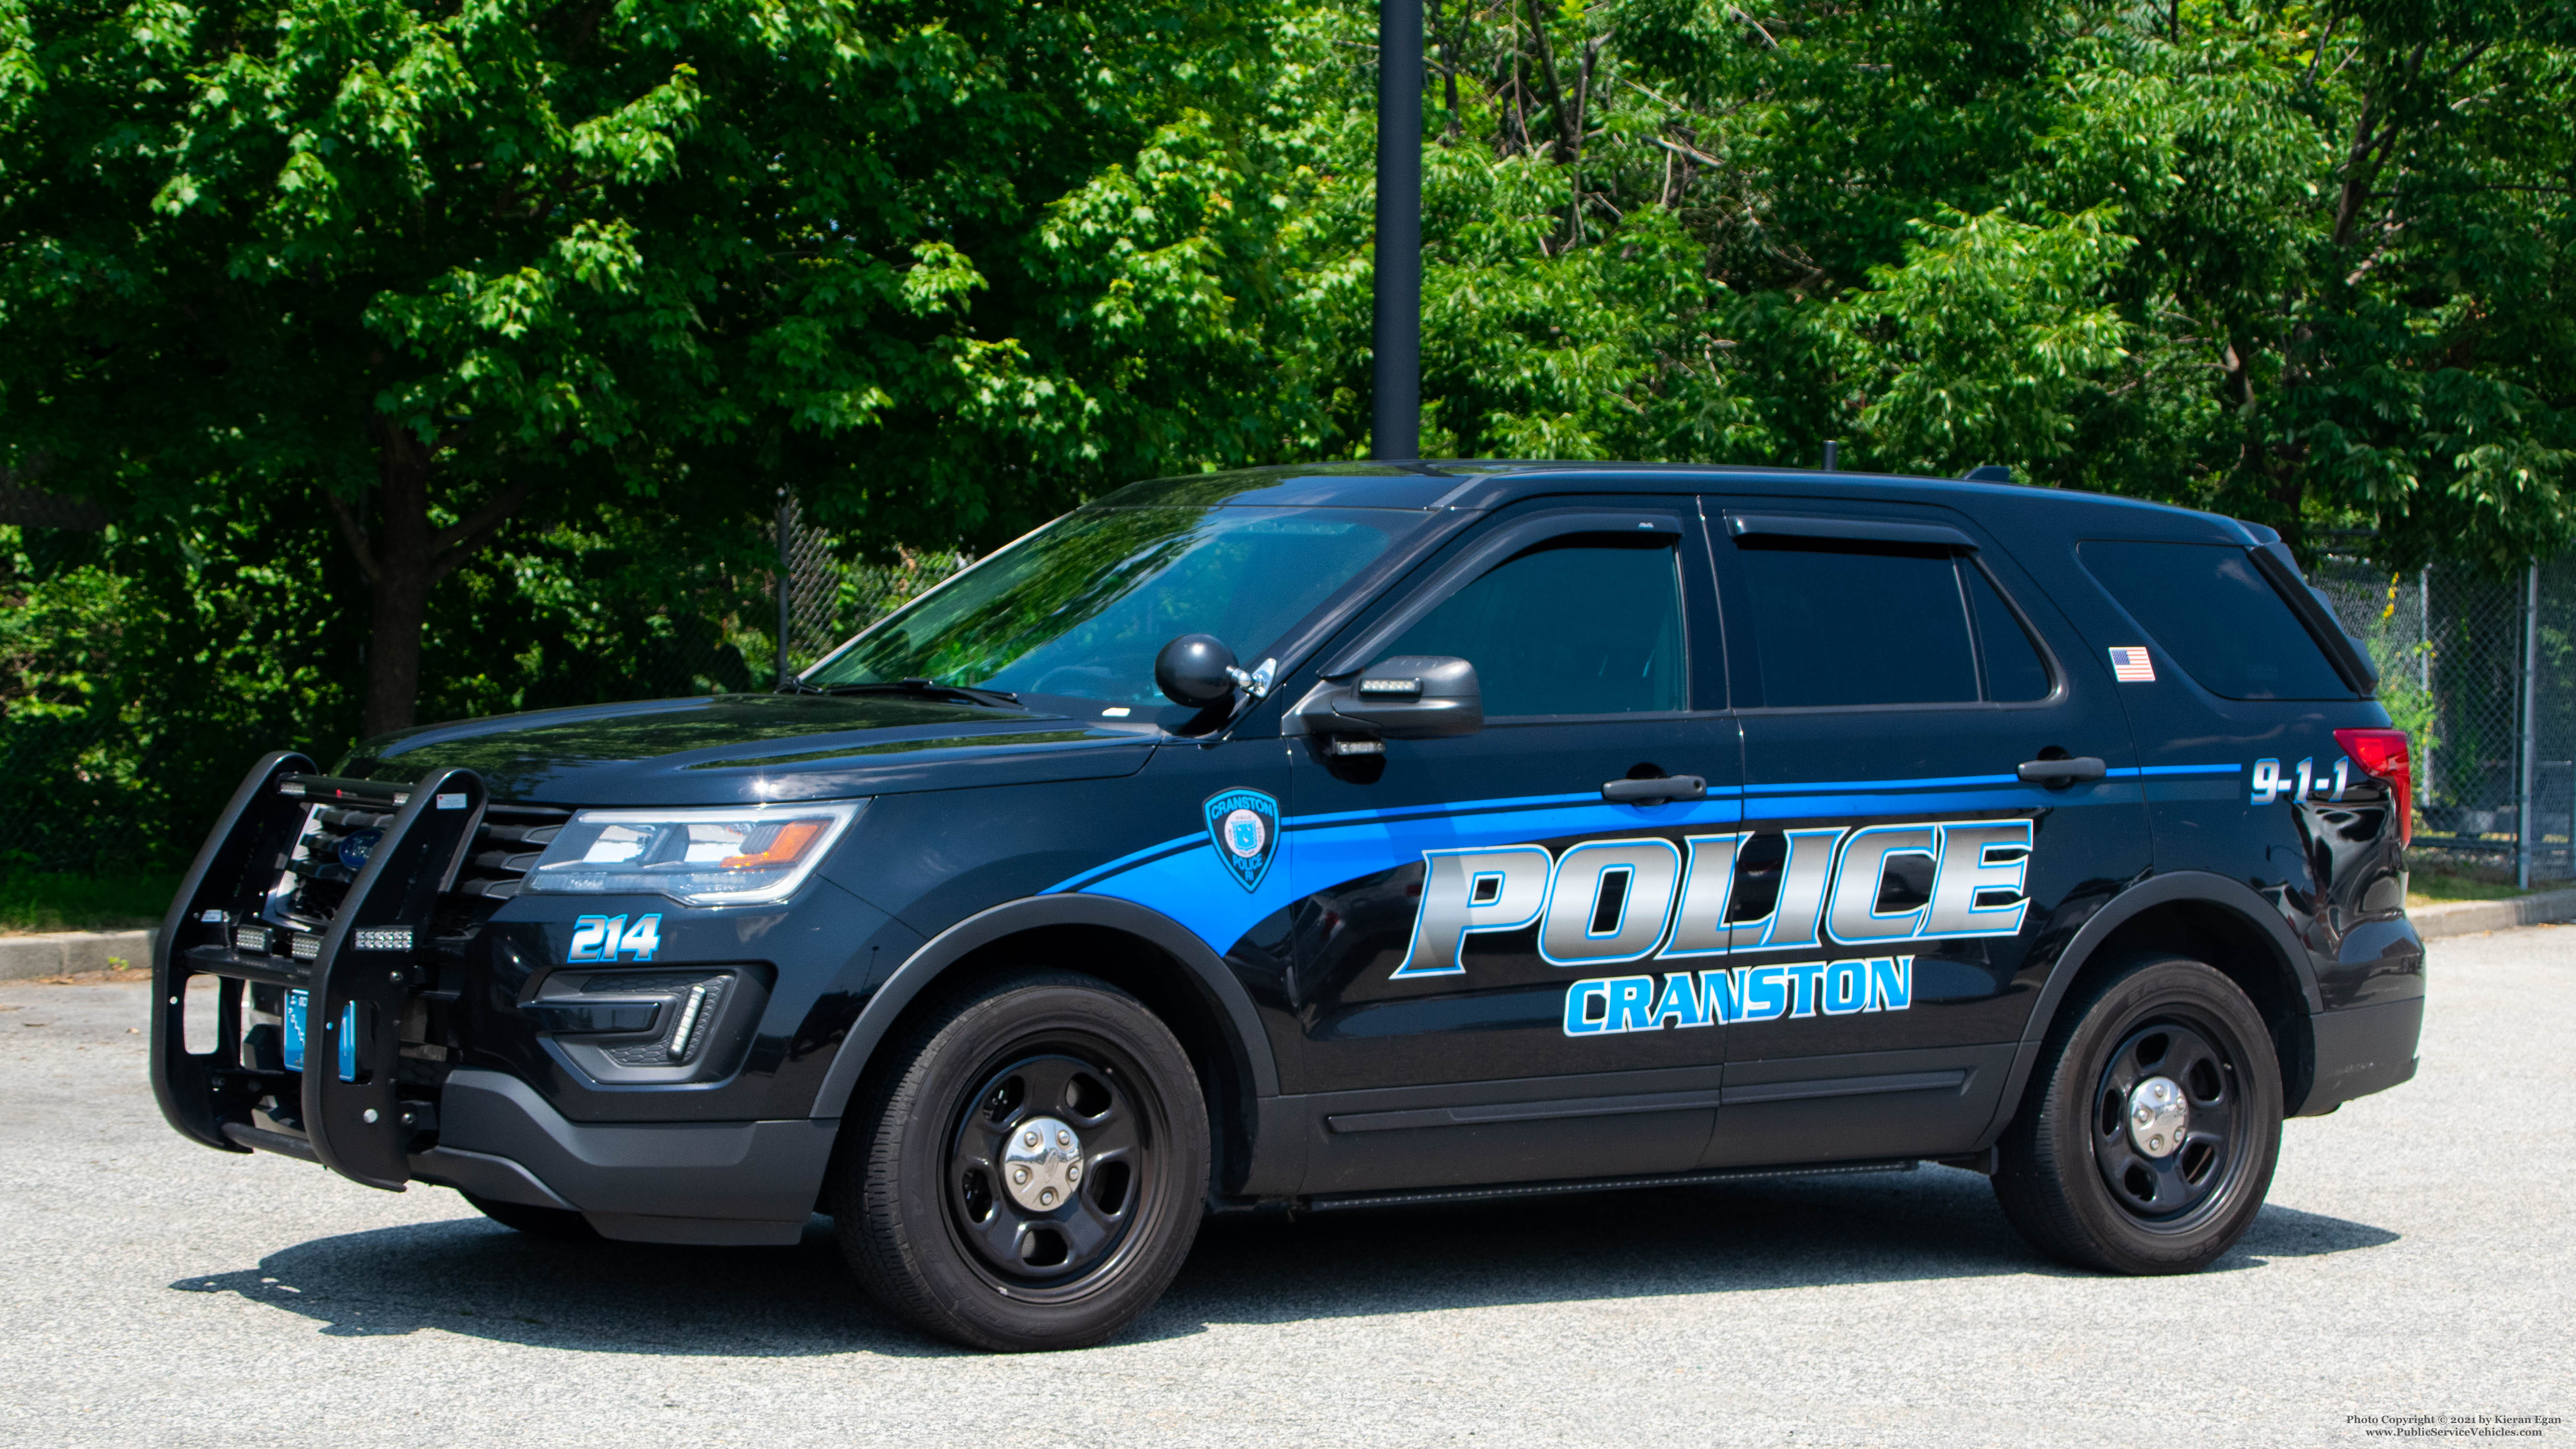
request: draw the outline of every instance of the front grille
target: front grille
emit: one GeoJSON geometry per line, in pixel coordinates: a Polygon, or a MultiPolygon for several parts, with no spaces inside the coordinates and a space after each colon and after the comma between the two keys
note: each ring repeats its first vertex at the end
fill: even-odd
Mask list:
{"type": "Polygon", "coordinates": [[[315,931],[327,926],[336,913],[371,848],[395,817],[394,808],[377,809],[318,803],[308,807],[304,826],[281,865],[281,873],[269,901],[271,919],[315,931]]]}
{"type": "Polygon", "coordinates": [[[527,875],[572,813],[564,808],[497,802],[489,803],[473,849],[460,872],[453,891],[460,895],[504,899],[517,895],[527,875]]]}
{"type": "MultiPolygon", "coordinates": [[[[282,859],[265,915],[276,924],[318,934],[328,927],[372,849],[409,793],[387,784],[379,798],[360,798],[356,782],[324,782],[314,777],[290,777],[281,787],[290,795],[309,796],[328,790],[333,799],[309,804],[301,830],[282,859]]],[[[525,877],[573,812],[563,808],[495,801],[488,804],[473,842],[438,910],[440,935],[472,929],[495,905],[518,894],[525,877]]]]}

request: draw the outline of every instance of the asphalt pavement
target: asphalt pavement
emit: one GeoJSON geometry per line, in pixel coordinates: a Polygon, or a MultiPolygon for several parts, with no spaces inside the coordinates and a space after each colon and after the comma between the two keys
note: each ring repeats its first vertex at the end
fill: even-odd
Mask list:
{"type": "Polygon", "coordinates": [[[160,1122],[146,1083],[141,985],[0,985],[0,1444],[299,1445],[964,1445],[1435,1444],[2359,1444],[2419,1416],[2468,1415],[2481,1442],[2536,1428],[2543,1443],[2576,1443],[2576,1414],[2576,1070],[2576,926],[2437,941],[2421,1076],[2405,1087],[2290,1126],[2270,1204],[2241,1247],[2196,1277],[2130,1280],[2084,1275],[2042,1260],[2013,1237],[1981,1177],[1953,1169],[1210,1225],[1168,1298],[1119,1341],[1087,1352],[986,1358],[924,1341],[881,1319],[857,1294],[820,1221],[800,1247],[742,1250],[541,1243],[489,1224],[445,1189],[377,1193],[287,1158],[224,1155],[185,1143],[160,1122]]]}

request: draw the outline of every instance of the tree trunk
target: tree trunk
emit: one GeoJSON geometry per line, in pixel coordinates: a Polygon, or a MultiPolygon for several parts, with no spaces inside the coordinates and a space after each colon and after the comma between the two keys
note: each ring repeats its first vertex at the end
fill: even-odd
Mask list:
{"type": "Polygon", "coordinates": [[[409,727],[416,715],[422,633],[427,594],[436,569],[428,516],[428,481],[431,462],[427,449],[404,428],[379,420],[375,429],[379,446],[379,531],[372,548],[370,632],[360,734],[362,738],[409,727]]]}
{"type": "Polygon", "coordinates": [[[409,727],[415,720],[427,595],[431,587],[479,548],[531,496],[533,475],[500,491],[454,525],[433,530],[429,516],[430,486],[437,448],[386,419],[375,417],[367,425],[378,452],[377,529],[343,499],[325,492],[325,500],[370,587],[371,614],[360,734],[364,738],[409,727]]]}

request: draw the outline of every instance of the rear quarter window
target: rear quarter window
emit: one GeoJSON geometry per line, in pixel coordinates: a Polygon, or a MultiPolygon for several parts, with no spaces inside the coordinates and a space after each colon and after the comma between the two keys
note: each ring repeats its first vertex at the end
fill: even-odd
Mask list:
{"type": "Polygon", "coordinates": [[[2355,697],[2307,629],[2241,548],[2217,544],[2092,540],[2079,545],[2080,561],[2175,663],[2210,693],[2233,699],[2349,699],[2355,697]]]}

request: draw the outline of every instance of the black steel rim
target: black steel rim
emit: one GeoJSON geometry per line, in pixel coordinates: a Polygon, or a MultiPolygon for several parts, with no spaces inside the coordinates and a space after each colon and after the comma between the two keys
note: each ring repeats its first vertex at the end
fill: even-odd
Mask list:
{"type": "Polygon", "coordinates": [[[1163,1138],[1160,1103],[1144,1085],[1143,1072],[1121,1051],[1092,1037],[1064,1035],[1020,1043],[995,1055],[959,1106],[948,1142],[942,1195],[950,1231],[975,1269],[1014,1300],[1057,1303],[1082,1296],[1117,1274],[1143,1240],[1163,1138]],[[1031,1208],[1014,1199],[1001,1177],[1004,1146],[1025,1123],[1052,1116],[1080,1135],[1082,1178],[1072,1193],[1050,1209],[1031,1208]]]}
{"type": "Polygon", "coordinates": [[[2241,1174],[2252,1137],[2242,1087],[2243,1073],[2227,1032],[2166,1012],[2131,1030],[2111,1055],[2097,1081],[2089,1115],[2094,1162],[2113,1201],[2134,1223],[2153,1230],[2184,1231],[2197,1226],[2222,1203],[2241,1174]],[[2130,1134],[2129,1115],[2132,1089],[2159,1075],[2180,1086],[2189,1114],[2181,1146],[2158,1157],[2141,1150],[2130,1134]]]}

